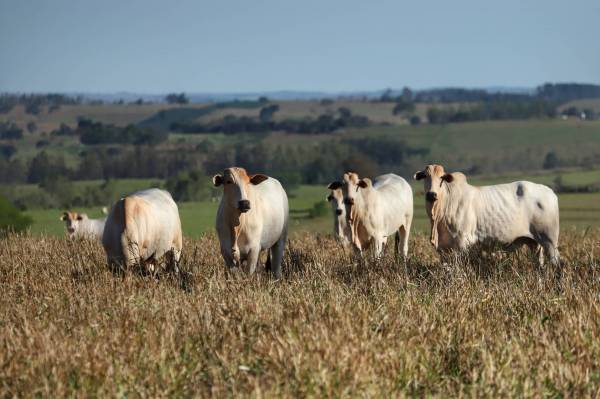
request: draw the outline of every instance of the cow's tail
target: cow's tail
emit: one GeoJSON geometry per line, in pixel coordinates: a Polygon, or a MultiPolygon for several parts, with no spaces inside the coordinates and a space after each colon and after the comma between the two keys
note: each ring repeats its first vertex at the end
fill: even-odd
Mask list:
{"type": "Polygon", "coordinates": [[[130,268],[139,262],[140,256],[139,241],[137,236],[138,228],[135,217],[136,213],[136,202],[131,198],[124,198],[120,201],[122,202],[123,218],[123,230],[120,238],[124,264],[125,267],[130,268]]]}

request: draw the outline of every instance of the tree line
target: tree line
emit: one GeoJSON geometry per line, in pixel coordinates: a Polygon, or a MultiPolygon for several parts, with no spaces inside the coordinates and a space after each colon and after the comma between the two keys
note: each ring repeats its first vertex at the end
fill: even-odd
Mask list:
{"type": "Polygon", "coordinates": [[[326,113],[315,118],[311,117],[300,119],[287,118],[280,121],[274,120],[274,115],[279,109],[278,105],[274,104],[261,108],[258,118],[246,116],[227,115],[219,120],[208,122],[175,122],[171,124],[170,129],[175,132],[191,134],[204,133],[222,133],[226,134],[247,133],[264,133],[274,131],[280,131],[288,133],[311,134],[331,133],[344,128],[361,128],[371,125],[370,120],[365,116],[353,114],[347,107],[340,107],[336,114],[326,113]]]}

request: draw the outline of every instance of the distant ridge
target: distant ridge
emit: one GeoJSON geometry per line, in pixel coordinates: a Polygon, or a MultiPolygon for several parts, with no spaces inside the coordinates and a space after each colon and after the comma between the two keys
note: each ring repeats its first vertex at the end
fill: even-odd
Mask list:
{"type": "MultiPolygon", "coordinates": [[[[580,83],[547,83],[534,87],[493,86],[483,87],[444,86],[430,88],[410,89],[417,98],[434,101],[464,101],[464,99],[471,99],[477,101],[499,94],[503,96],[514,97],[536,96],[542,99],[556,101],[566,101],[574,99],[591,98],[600,98],[600,85],[580,83]]],[[[319,100],[327,98],[364,98],[369,99],[380,98],[384,94],[390,98],[397,98],[402,95],[403,89],[385,88],[387,89],[364,91],[313,91],[289,90],[219,93],[207,93],[187,91],[184,92],[191,103],[210,103],[236,101],[253,101],[263,97],[273,100],[319,100]]],[[[168,93],[145,93],[121,91],[117,92],[98,93],[88,92],[68,92],[59,94],[75,97],[79,97],[88,102],[99,101],[113,103],[121,100],[126,103],[134,102],[140,99],[147,102],[159,103],[165,102],[165,98],[168,93]]],[[[11,95],[32,94],[55,94],[53,93],[14,93],[3,93],[11,95]]]]}
{"type": "MultiPolygon", "coordinates": [[[[402,89],[380,89],[382,90],[362,91],[339,91],[335,92],[319,91],[284,90],[274,91],[243,92],[223,93],[184,92],[192,103],[198,103],[217,102],[237,100],[255,100],[261,97],[266,97],[273,100],[319,100],[327,98],[337,98],[341,97],[352,98],[364,97],[369,98],[379,98],[385,91],[390,90],[393,95],[401,95],[402,89]]],[[[127,103],[141,99],[148,102],[163,102],[167,93],[141,93],[124,91],[122,92],[94,93],[90,92],[67,92],[63,94],[75,97],[81,97],[89,101],[94,101],[115,102],[121,100],[127,103]]],[[[487,88],[467,88],[487,91],[491,93],[501,93],[530,94],[535,92],[535,88],[517,87],[508,87],[495,86],[487,88]]],[[[433,90],[434,88],[429,88],[427,89],[413,89],[414,92],[433,90]]],[[[447,87],[435,88],[436,89],[442,89],[447,87]]]]}

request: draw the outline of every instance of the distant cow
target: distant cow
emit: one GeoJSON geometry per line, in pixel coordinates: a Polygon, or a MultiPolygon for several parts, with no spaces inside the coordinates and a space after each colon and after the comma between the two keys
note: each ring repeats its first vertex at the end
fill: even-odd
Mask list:
{"type": "Polygon", "coordinates": [[[153,271],[156,263],[164,256],[170,268],[176,271],[182,248],[182,230],[177,206],[170,194],[166,191],[158,189],[149,189],[134,193],[123,198],[113,205],[107,218],[102,240],[109,264],[112,268],[121,266],[127,268],[137,264],[145,266],[147,270],[153,271]]]}
{"type": "Polygon", "coordinates": [[[329,185],[330,189],[342,189],[347,220],[350,226],[351,236],[351,241],[355,248],[360,251],[366,250],[373,242],[375,246],[375,255],[380,256],[388,237],[395,234],[396,240],[396,255],[398,255],[401,246],[403,255],[407,257],[408,249],[408,241],[413,215],[413,196],[411,187],[403,178],[394,174],[388,174],[377,177],[373,182],[368,178],[360,179],[356,173],[349,172],[344,174],[343,181],[334,182],[329,185]]]}
{"type": "MultiPolygon", "coordinates": [[[[65,222],[65,224],[69,238],[73,239],[76,238],[80,238],[101,239],[104,229],[106,218],[96,219],[90,219],[87,214],[83,213],[72,212],[64,212],[60,219],[60,220],[65,222]]],[[[103,213],[106,214],[106,209],[103,207],[103,213]]]]}
{"type": "Polygon", "coordinates": [[[446,173],[441,165],[429,165],[414,175],[415,180],[424,180],[426,208],[431,224],[431,242],[439,252],[443,253],[449,250],[465,250],[475,243],[498,243],[507,245],[525,242],[540,250],[540,263],[544,262],[543,253],[554,265],[559,263],[558,241],[559,235],[559,211],[557,197],[553,191],[546,186],[526,181],[518,181],[512,183],[479,187],[468,184],[466,176],[460,172],[446,173]]]}
{"type": "Polygon", "coordinates": [[[350,244],[351,236],[350,227],[346,219],[346,215],[345,206],[343,200],[343,194],[341,188],[331,189],[331,184],[330,186],[331,192],[327,198],[327,200],[330,204],[332,208],[334,227],[334,234],[337,240],[345,246],[350,244]]]}
{"type": "Polygon", "coordinates": [[[236,167],[225,169],[222,175],[218,174],[213,177],[213,185],[218,186],[223,186],[223,194],[216,217],[216,229],[220,243],[221,253],[227,266],[231,268],[243,266],[244,262],[250,273],[255,271],[261,251],[268,250],[267,261],[267,268],[271,269],[276,279],[281,277],[281,265],[287,236],[288,222],[288,201],[286,193],[278,180],[261,174],[248,175],[245,169],[236,167]]]}

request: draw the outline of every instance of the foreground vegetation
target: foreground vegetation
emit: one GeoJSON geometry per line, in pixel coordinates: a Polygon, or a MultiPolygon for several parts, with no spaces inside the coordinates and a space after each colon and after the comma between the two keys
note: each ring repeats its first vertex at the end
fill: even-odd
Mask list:
{"type": "Polygon", "coordinates": [[[263,271],[256,276],[226,275],[213,235],[186,241],[181,278],[162,275],[158,278],[129,273],[121,278],[108,273],[100,244],[47,237],[11,236],[0,241],[0,397],[130,396],[175,397],[188,396],[388,396],[392,395],[564,397],[579,396],[597,397],[600,393],[600,309],[597,296],[600,289],[598,231],[573,230],[562,235],[560,248],[565,262],[562,280],[558,284],[551,273],[540,271],[525,253],[501,257],[476,257],[441,266],[424,235],[411,240],[411,255],[407,262],[395,262],[389,253],[380,262],[355,260],[328,237],[303,235],[290,240],[284,261],[284,279],[276,284],[263,271]]]}

